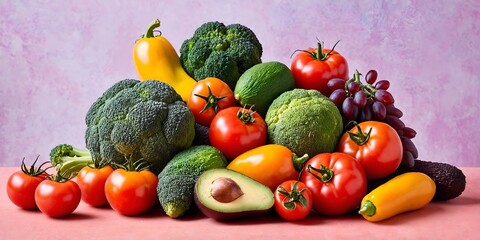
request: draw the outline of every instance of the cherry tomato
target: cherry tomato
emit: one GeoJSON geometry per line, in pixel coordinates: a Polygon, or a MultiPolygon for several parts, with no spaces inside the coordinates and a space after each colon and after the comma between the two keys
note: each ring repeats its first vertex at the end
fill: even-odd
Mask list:
{"type": "Polygon", "coordinates": [[[205,79],[198,81],[194,87],[190,96],[187,102],[187,106],[191,109],[197,123],[206,126],[210,126],[211,122],[217,113],[222,109],[228,108],[236,105],[236,101],[233,92],[226,83],[221,80],[217,78],[210,77],[205,79]]]}
{"type": "Polygon", "coordinates": [[[321,214],[328,215],[338,215],[343,214],[354,209],[360,205],[362,199],[365,195],[367,190],[367,182],[365,174],[359,162],[349,155],[342,153],[334,152],[336,153],[321,153],[308,160],[305,164],[304,169],[300,177],[300,181],[304,183],[312,191],[313,199],[313,208],[321,214]]]}
{"type": "Polygon", "coordinates": [[[23,209],[29,210],[33,210],[38,208],[35,200],[35,191],[37,187],[40,183],[46,179],[47,174],[45,173],[46,169],[41,169],[45,162],[36,169],[35,164],[38,159],[38,157],[29,169],[26,166],[23,158],[20,170],[12,174],[7,181],[7,194],[10,200],[17,206],[23,209]]]}
{"type": "Polygon", "coordinates": [[[274,206],[278,214],[283,218],[290,221],[294,221],[302,219],[306,217],[310,212],[312,208],[312,192],[308,189],[304,183],[294,180],[288,180],[279,185],[277,189],[274,194],[275,199],[274,206]]]}
{"type": "Polygon", "coordinates": [[[158,182],[157,176],[148,170],[142,170],[138,171],[121,169],[117,169],[111,173],[107,179],[105,185],[105,194],[109,204],[114,210],[123,215],[138,215],[144,213],[152,208],[158,201],[156,189],[158,182]]]}
{"type": "Polygon", "coordinates": [[[257,113],[252,111],[252,110],[239,107],[230,107],[219,112],[214,118],[210,126],[209,137],[211,145],[220,150],[227,158],[231,160],[243,153],[251,149],[264,145],[267,139],[267,127],[263,118],[257,113]]]}
{"type": "Polygon", "coordinates": [[[291,68],[295,81],[296,88],[309,89],[314,89],[320,91],[323,95],[328,96],[333,92],[328,88],[327,83],[331,78],[339,78],[347,80],[349,76],[348,73],[348,65],[346,60],[344,57],[334,50],[335,46],[331,49],[324,49],[321,42],[318,43],[318,48],[312,48],[299,52],[292,61],[291,68]]]}
{"type": "Polygon", "coordinates": [[[77,183],[71,180],[63,179],[57,179],[53,178],[41,182],[38,186],[35,192],[35,200],[41,212],[45,214],[50,217],[62,217],[73,213],[78,206],[80,202],[81,198],[81,191],[77,183]]]}
{"type": "Polygon", "coordinates": [[[95,168],[88,166],[86,166],[79,171],[77,177],[77,182],[81,190],[82,200],[86,203],[94,207],[99,207],[104,206],[108,204],[105,194],[105,183],[109,175],[113,172],[113,168],[110,166],[106,166],[99,168],[95,168]]]}
{"type": "Polygon", "coordinates": [[[352,128],[352,129],[344,134],[341,138],[338,145],[338,151],[345,153],[355,158],[362,166],[366,174],[368,181],[385,177],[393,173],[401,164],[403,153],[403,149],[400,137],[394,128],[385,123],[376,121],[365,121],[352,128]]]}
{"type": "Polygon", "coordinates": [[[241,173],[267,186],[273,191],[283,182],[289,180],[298,178],[299,172],[302,168],[304,162],[308,159],[307,155],[298,158],[291,150],[284,146],[276,144],[268,144],[246,151],[237,157],[228,164],[227,169],[233,170],[241,173]]]}

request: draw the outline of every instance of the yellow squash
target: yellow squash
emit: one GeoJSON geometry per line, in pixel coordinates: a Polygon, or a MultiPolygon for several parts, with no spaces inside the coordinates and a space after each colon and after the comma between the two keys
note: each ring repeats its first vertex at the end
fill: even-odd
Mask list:
{"type": "Polygon", "coordinates": [[[181,65],[179,57],[174,48],[168,40],[159,34],[155,35],[156,30],[154,30],[160,26],[160,21],[157,19],[151,23],[146,33],[135,43],[133,51],[133,58],[137,73],[140,80],[158,80],[166,83],[173,87],[177,93],[181,96],[184,101],[187,101],[193,88],[197,82],[186,73],[181,65]]]}
{"type": "Polygon", "coordinates": [[[363,198],[359,212],[366,220],[373,222],[381,221],[402,213],[419,209],[427,205],[432,199],[435,194],[436,186],[433,180],[426,174],[418,172],[408,172],[395,177],[372,191],[363,198]]]}

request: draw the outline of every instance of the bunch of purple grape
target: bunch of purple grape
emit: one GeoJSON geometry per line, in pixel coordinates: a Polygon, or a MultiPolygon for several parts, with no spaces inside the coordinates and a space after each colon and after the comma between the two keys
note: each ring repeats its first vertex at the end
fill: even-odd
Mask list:
{"type": "Polygon", "coordinates": [[[352,78],[347,80],[336,78],[329,80],[327,85],[332,91],[329,97],[337,107],[341,113],[345,124],[348,124],[353,121],[358,122],[362,122],[372,120],[384,122],[394,128],[400,136],[404,150],[403,154],[402,165],[409,167],[413,167],[414,163],[414,159],[418,158],[418,151],[412,140],[416,135],[416,130],[406,126],[400,118],[403,116],[403,112],[394,105],[395,100],[392,95],[388,90],[390,83],[388,80],[381,80],[377,81],[377,70],[369,70],[364,78],[366,84],[362,83],[360,74],[357,70],[352,78]]]}

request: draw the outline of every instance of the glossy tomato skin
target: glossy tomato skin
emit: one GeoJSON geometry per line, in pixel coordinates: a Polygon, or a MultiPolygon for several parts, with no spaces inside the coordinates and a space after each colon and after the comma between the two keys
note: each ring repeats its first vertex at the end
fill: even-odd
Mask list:
{"type": "Polygon", "coordinates": [[[158,199],[156,193],[156,189],[158,182],[157,176],[148,170],[136,171],[127,171],[123,169],[117,169],[110,174],[105,184],[105,192],[107,200],[110,205],[114,210],[123,215],[138,215],[144,213],[152,208],[157,203],[158,199]]]}
{"type": "Polygon", "coordinates": [[[220,110],[226,108],[235,106],[236,102],[233,91],[229,87],[226,83],[221,80],[217,78],[210,77],[205,79],[198,81],[194,87],[190,96],[187,102],[187,106],[189,107],[193,114],[196,122],[204,126],[208,127],[215,116],[220,110]],[[205,108],[206,105],[208,105],[206,109],[205,108]]]}
{"type": "Polygon", "coordinates": [[[48,179],[39,184],[35,192],[35,200],[41,212],[45,214],[50,217],[56,218],[65,216],[73,213],[78,206],[80,202],[81,198],[81,191],[77,183],[71,180],[68,180],[64,182],[58,182],[48,179]]]}
{"type": "Polygon", "coordinates": [[[329,53],[325,60],[319,59],[314,56],[318,48],[311,48],[306,50],[307,52],[299,51],[292,61],[291,68],[295,81],[296,88],[309,89],[314,89],[320,91],[323,95],[328,96],[333,92],[326,86],[328,81],[333,78],[339,78],[347,80],[349,76],[348,64],[346,59],[340,54],[337,51],[329,49],[322,49],[323,54],[329,53]],[[309,53],[315,53],[313,55],[309,53]]]}
{"type": "MultiPolygon", "coordinates": [[[[400,137],[396,131],[392,127],[385,123],[376,121],[367,121],[358,124],[363,134],[370,132],[368,139],[365,143],[360,144],[353,140],[349,134],[345,133],[341,138],[338,145],[338,151],[345,153],[355,158],[362,166],[366,174],[367,180],[373,180],[385,177],[393,173],[401,164],[403,153],[403,149],[400,137]]],[[[359,132],[357,127],[353,127],[349,132],[357,135],[359,132]]]]}
{"type": "Polygon", "coordinates": [[[101,168],[93,168],[89,166],[86,166],[79,171],[77,177],[77,182],[81,190],[82,200],[86,203],[94,207],[100,207],[108,205],[108,202],[105,195],[105,183],[109,175],[113,172],[113,168],[110,166],[105,166],[101,168]]]}
{"type": "Polygon", "coordinates": [[[359,206],[363,197],[365,196],[367,189],[367,180],[364,172],[360,164],[352,157],[344,153],[321,153],[308,160],[305,164],[305,168],[300,177],[300,181],[304,183],[312,191],[313,199],[313,209],[324,215],[340,215],[352,210],[359,206]],[[331,170],[330,174],[331,178],[325,178],[325,182],[317,178],[322,178],[321,172],[313,170],[313,168],[322,169],[322,166],[331,170]]]}
{"type": "Polygon", "coordinates": [[[291,221],[295,221],[300,220],[308,216],[312,208],[313,201],[312,197],[312,193],[310,189],[308,189],[304,183],[293,180],[288,180],[279,185],[274,194],[275,199],[274,206],[276,211],[280,216],[286,220],[291,221]],[[294,198],[288,195],[282,193],[282,189],[290,193],[291,193],[294,188],[295,183],[297,183],[297,192],[302,195],[306,204],[302,204],[299,200],[293,200],[294,208],[292,209],[287,208],[284,203],[288,202],[294,198]]]}
{"type": "Polygon", "coordinates": [[[7,181],[7,194],[12,203],[19,207],[23,209],[30,210],[38,209],[35,199],[35,191],[39,184],[46,179],[46,175],[44,174],[37,176],[32,176],[27,174],[22,171],[17,171],[11,175],[7,181]]]}
{"type": "Polygon", "coordinates": [[[299,172],[297,169],[301,170],[301,166],[306,159],[302,158],[297,158],[291,150],[284,146],[276,144],[268,144],[246,151],[238,156],[227,165],[227,169],[233,170],[241,173],[267,186],[274,192],[280,184],[285,181],[298,178],[299,172]]]}
{"type": "Polygon", "coordinates": [[[211,145],[221,151],[225,155],[227,159],[232,160],[241,154],[252,149],[266,144],[267,136],[267,126],[263,118],[257,113],[251,110],[239,107],[231,107],[222,110],[215,116],[210,126],[209,137],[211,145]],[[251,121],[247,123],[242,120],[238,117],[239,112],[243,113],[245,118],[251,117],[251,121]]]}

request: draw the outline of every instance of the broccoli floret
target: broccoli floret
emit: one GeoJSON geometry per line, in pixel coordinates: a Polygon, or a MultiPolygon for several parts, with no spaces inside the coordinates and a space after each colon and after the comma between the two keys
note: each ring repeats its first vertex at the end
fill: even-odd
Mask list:
{"type": "Polygon", "coordinates": [[[51,165],[55,167],[60,174],[65,177],[72,178],[76,176],[78,172],[84,167],[90,164],[93,164],[93,159],[91,154],[89,150],[85,149],[80,149],[68,144],[61,144],[56,146],[51,150],[50,155],[50,159],[51,165]]]}
{"type": "Polygon", "coordinates": [[[241,74],[254,65],[260,63],[263,50],[260,42],[252,30],[240,24],[233,24],[226,26],[222,23],[218,22],[207,22],[202,25],[196,30],[191,38],[184,41],[180,49],[180,58],[182,65],[188,74],[194,79],[199,80],[209,77],[216,77],[226,82],[233,90],[237,81],[241,74]]]}
{"type": "Polygon", "coordinates": [[[126,158],[136,161],[141,158],[151,163],[151,170],[157,174],[176,153],[191,146],[195,133],[194,126],[195,122],[193,115],[181,98],[170,85],[160,81],[150,80],[141,82],[137,80],[127,79],[117,83],[110,88],[92,105],[87,114],[86,119],[87,130],[85,134],[86,144],[93,157],[99,161],[122,164],[126,158]]]}

